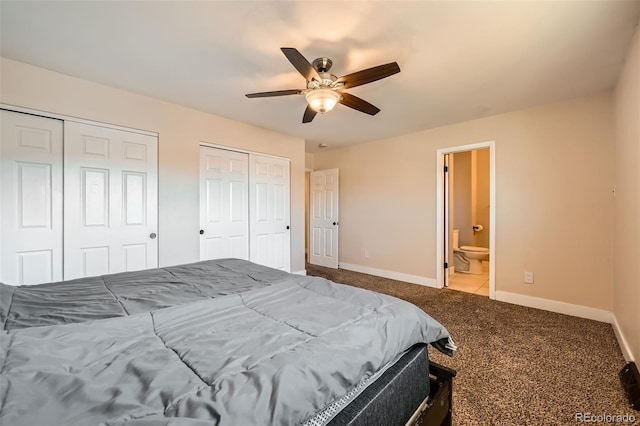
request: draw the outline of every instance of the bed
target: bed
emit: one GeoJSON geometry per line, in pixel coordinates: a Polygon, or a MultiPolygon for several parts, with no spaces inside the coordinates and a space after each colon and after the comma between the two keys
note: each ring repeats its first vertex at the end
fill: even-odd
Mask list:
{"type": "Polygon", "coordinates": [[[456,349],[445,328],[415,306],[392,297],[331,282],[321,278],[296,276],[237,259],[226,259],[27,287],[0,286],[0,320],[4,330],[0,337],[0,424],[207,425],[299,424],[303,425],[426,424],[450,423],[452,371],[428,362],[426,343],[449,355],[456,349]]]}

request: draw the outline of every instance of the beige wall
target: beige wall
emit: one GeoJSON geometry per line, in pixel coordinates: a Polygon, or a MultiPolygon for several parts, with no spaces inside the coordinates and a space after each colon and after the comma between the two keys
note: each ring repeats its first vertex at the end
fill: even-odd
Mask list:
{"type": "Polygon", "coordinates": [[[312,154],[307,153],[306,155],[305,153],[305,167],[310,170],[314,170],[314,155],[312,154]]]}
{"type": "Polygon", "coordinates": [[[198,199],[199,159],[199,142],[206,142],[285,157],[291,159],[291,271],[304,270],[304,180],[305,156],[303,140],[151,98],[101,85],[29,65],[2,58],[0,64],[0,102],[8,104],[155,132],[159,133],[159,242],[160,266],[196,261],[199,259],[199,203],[198,199]]]}
{"type": "Polygon", "coordinates": [[[615,154],[615,182],[616,188],[615,213],[613,312],[628,346],[631,358],[638,362],[640,358],[640,225],[640,26],[636,32],[615,92],[615,115],[616,131],[615,154]]]}
{"type": "Polygon", "coordinates": [[[474,245],[481,247],[490,247],[490,156],[490,149],[481,149],[475,151],[476,159],[476,198],[475,202],[476,210],[476,218],[475,223],[483,226],[483,230],[474,234],[474,245]]]}
{"type": "Polygon", "coordinates": [[[314,159],[316,169],[340,168],[340,262],[404,273],[434,279],[436,275],[436,149],[495,140],[496,158],[496,290],[517,293],[611,311],[612,306],[613,184],[613,129],[611,92],[604,92],[579,99],[481,119],[403,136],[315,154],[314,159]],[[535,285],[523,284],[523,271],[535,272],[535,285]],[[370,259],[363,259],[363,248],[370,249],[370,259]]]}

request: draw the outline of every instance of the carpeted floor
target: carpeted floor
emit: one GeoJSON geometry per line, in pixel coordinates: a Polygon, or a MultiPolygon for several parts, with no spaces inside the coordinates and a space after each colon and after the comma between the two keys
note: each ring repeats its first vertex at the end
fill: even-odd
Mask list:
{"type": "Polygon", "coordinates": [[[335,270],[307,264],[307,275],[326,277],[332,281],[369,289],[401,298],[417,305],[447,328],[459,348],[454,357],[450,358],[434,350],[429,351],[432,360],[457,370],[454,386],[454,425],[561,425],[580,424],[575,420],[576,413],[590,413],[594,415],[634,415],[640,425],[640,413],[630,408],[617,374],[625,363],[610,324],[494,301],[482,296],[445,289],[441,290],[344,270],[335,270]]]}

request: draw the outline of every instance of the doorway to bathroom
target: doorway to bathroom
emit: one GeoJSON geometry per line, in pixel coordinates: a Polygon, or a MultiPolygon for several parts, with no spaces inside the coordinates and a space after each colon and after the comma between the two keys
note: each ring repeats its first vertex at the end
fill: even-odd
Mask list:
{"type": "Polygon", "coordinates": [[[440,149],[437,153],[438,158],[437,243],[437,287],[467,292],[494,298],[495,290],[495,143],[491,141],[476,144],[440,149]]]}

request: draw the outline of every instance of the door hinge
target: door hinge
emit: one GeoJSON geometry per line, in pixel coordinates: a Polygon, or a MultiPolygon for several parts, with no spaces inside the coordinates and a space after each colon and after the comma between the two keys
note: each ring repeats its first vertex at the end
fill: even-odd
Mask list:
{"type": "Polygon", "coordinates": [[[448,166],[445,165],[444,167],[444,171],[445,173],[448,172],[448,166]]]}
{"type": "Polygon", "coordinates": [[[448,267],[449,267],[447,262],[445,262],[444,265],[444,269],[448,269],[448,267]]]}

